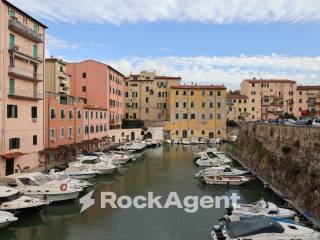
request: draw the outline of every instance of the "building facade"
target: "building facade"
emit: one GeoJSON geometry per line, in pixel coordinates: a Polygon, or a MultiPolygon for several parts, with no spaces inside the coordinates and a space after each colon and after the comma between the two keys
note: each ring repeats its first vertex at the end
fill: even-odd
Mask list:
{"type": "Polygon", "coordinates": [[[0,74],[1,78],[0,87],[0,105],[1,121],[0,125],[1,135],[0,139],[1,151],[0,172],[0,176],[8,175],[19,171],[19,169],[25,169],[37,167],[41,162],[40,156],[38,152],[42,150],[44,146],[44,122],[43,115],[44,81],[44,68],[45,30],[47,27],[21,10],[4,0],[0,1],[0,74]]]}
{"type": "Polygon", "coordinates": [[[142,71],[139,75],[131,75],[125,79],[125,100],[126,104],[125,109],[125,119],[140,119],[145,121],[156,122],[166,121],[169,120],[169,108],[170,88],[173,86],[179,86],[181,79],[180,77],[162,76],[157,76],[155,72],[142,71]]]}
{"type": "Polygon", "coordinates": [[[66,67],[67,63],[60,59],[54,58],[53,57],[45,59],[45,80],[46,78],[45,85],[45,91],[48,92],[64,94],[69,95],[70,82],[68,74],[66,72],[66,67]]]}
{"type": "Polygon", "coordinates": [[[299,85],[301,86],[297,86],[297,95],[296,93],[297,98],[295,101],[295,108],[296,108],[295,112],[297,113],[297,117],[309,116],[310,117],[320,116],[320,86],[305,86],[299,85]]]}
{"type": "Polygon", "coordinates": [[[251,116],[251,121],[255,121],[263,119],[267,120],[270,119],[274,119],[278,118],[286,113],[296,115],[294,107],[294,100],[296,97],[296,89],[297,85],[295,81],[290,80],[286,80],[264,79],[256,80],[258,79],[250,79],[248,80],[243,80],[241,84],[241,94],[248,97],[247,102],[248,106],[247,110],[251,116]]]}
{"type": "Polygon", "coordinates": [[[215,85],[181,85],[179,86],[172,86],[170,89],[170,99],[169,103],[170,115],[170,121],[164,128],[166,136],[172,139],[179,139],[186,138],[190,139],[195,138],[213,139],[220,138],[226,138],[226,122],[227,118],[226,103],[227,95],[225,86],[215,85]]]}
{"type": "Polygon", "coordinates": [[[250,118],[251,116],[248,110],[248,106],[247,101],[248,101],[248,97],[244,95],[242,95],[236,94],[238,95],[227,94],[227,119],[230,120],[237,122],[242,121],[250,121],[250,118]]]}

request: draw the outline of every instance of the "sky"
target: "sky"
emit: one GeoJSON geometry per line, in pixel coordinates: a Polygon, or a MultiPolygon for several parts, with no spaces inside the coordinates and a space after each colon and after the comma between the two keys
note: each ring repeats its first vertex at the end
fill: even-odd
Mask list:
{"type": "Polygon", "coordinates": [[[14,4],[48,26],[46,37],[46,57],[54,56],[72,62],[88,59],[94,59],[111,65],[126,75],[144,70],[155,71],[160,75],[181,76],[184,83],[201,83],[224,84],[230,89],[239,89],[241,80],[249,78],[276,78],[297,80],[298,84],[313,85],[320,83],[320,0],[56,0],[52,1],[34,0],[9,0],[14,4]]]}

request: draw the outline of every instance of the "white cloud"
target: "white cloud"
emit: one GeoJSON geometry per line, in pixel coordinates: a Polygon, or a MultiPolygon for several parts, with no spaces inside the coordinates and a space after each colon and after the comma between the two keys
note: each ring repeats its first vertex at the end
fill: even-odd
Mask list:
{"type": "Polygon", "coordinates": [[[69,49],[74,50],[78,48],[78,44],[72,43],[70,43],[66,41],[51,35],[47,34],[46,35],[46,47],[50,50],[64,50],[69,49]]]}
{"type": "Polygon", "coordinates": [[[189,82],[223,84],[232,89],[238,89],[242,80],[253,77],[260,78],[276,78],[296,80],[300,84],[307,84],[311,85],[320,83],[320,57],[294,57],[271,54],[273,55],[255,56],[244,56],[222,57],[218,56],[182,57],[154,57],[146,58],[134,57],[121,59],[110,61],[102,61],[109,64],[125,74],[136,73],[142,70],[155,71],[159,74],[181,76],[183,82],[189,82]]]}
{"type": "Polygon", "coordinates": [[[38,17],[56,21],[73,22],[90,22],[120,24],[124,22],[143,22],[166,21],[185,21],[208,22],[221,24],[225,23],[240,22],[320,22],[320,7],[319,0],[160,0],[76,0],[56,0],[52,1],[34,0],[11,0],[12,3],[29,12],[38,17]]]}

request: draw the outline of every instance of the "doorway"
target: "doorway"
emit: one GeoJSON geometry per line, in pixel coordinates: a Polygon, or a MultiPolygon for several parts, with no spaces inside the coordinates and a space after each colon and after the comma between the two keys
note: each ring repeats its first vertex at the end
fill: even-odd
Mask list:
{"type": "Polygon", "coordinates": [[[187,130],[183,130],[182,132],[182,136],[183,138],[187,138],[187,130]]]}
{"type": "Polygon", "coordinates": [[[6,159],[6,176],[9,175],[13,174],[14,172],[14,158],[9,158],[11,159],[6,159]]]}

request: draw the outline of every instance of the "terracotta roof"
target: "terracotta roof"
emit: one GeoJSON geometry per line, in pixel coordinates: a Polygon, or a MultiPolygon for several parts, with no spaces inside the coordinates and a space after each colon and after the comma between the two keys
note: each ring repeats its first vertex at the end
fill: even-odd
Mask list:
{"type": "MultiPolygon", "coordinates": [[[[179,75],[178,77],[172,76],[155,76],[154,79],[163,79],[170,80],[168,79],[177,80],[181,80],[181,78],[179,75]]],[[[133,74],[127,77],[124,77],[125,80],[129,80],[131,76],[132,77],[138,77],[141,75],[135,75],[133,74]]],[[[150,81],[154,80],[152,78],[150,79],[143,79],[149,81],[150,81]]],[[[136,81],[141,81],[140,79],[136,81]]]]}
{"type": "Polygon", "coordinates": [[[28,14],[11,3],[5,0],[2,0],[2,2],[11,8],[13,8],[13,9],[21,14],[26,16],[31,19],[35,22],[40,25],[44,28],[48,28],[48,27],[28,14]]]}
{"type": "Polygon", "coordinates": [[[180,76],[176,77],[170,76],[156,76],[155,79],[170,79],[181,80],[181,77],[180,76]]]}
{"type": "Polygon", "coordinates": [[[251,83],[295,83],[297,82],[292,80],[286,79],[245,79],[244,81],[243,79],[243,83],[245,81],[251,83]]]}
{"type": "Polygon", "coordinates": [[[18,157],[24,155],[24,153],[20,152],[13,152],[11,153],[7,153],[2,155],[3,158],[9,159],[18,157]]]}
{"type": "Polygon", "coordinates": [[[306,86],[301,85],[299,86],[297,86],[297,90],[320,90],[320,85],[307,86],[305,85],[306,86]]]}
{"type": "Polygon", "coordinates": [[[181,85],[177,86],[171,86],[171,89],[193,89],[197,90],[199,89],[208,90],[206,89],[211,90],[209,89],[216,90],[226,90],[226,87],[222,85],[181,85]]]}
{"type": "Polygon", "coordinates": [[[248,97],[244,95],[238,95],[240,94],[237,95],[227,94],[227,99],[248,99],[248,97]]]}

